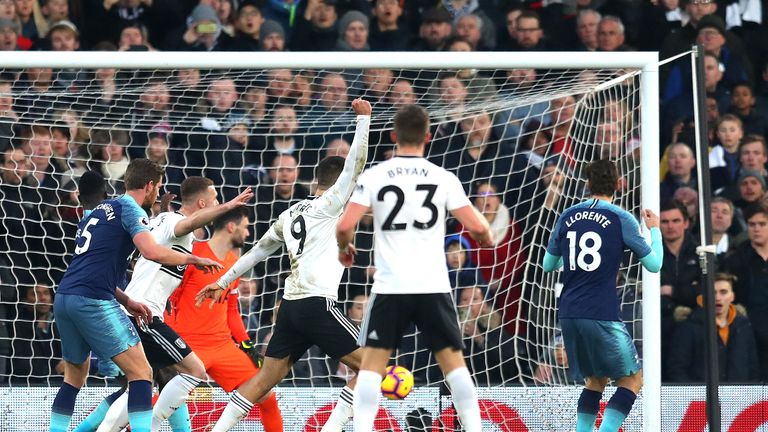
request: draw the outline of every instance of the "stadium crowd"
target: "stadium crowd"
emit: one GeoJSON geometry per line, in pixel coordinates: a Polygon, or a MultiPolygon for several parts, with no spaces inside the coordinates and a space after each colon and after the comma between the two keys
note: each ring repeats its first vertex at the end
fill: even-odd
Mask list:
{"type": "MultiPolygon", "coordinates": [[[[309,195],[314,165],[325,156],[348,154],[354,117],[348,109],[352,97],[362,96],[374,104],[374,118],[404,104],[419,103],[437,107],[428,159],[455,172],[494,231],[496,247],[482,249],[458,226],[450,225],[445,244],[447,264],[456,295],[470,368],[479,385],[519,382],[520,377],[538,382],[568,382],[567,361],[561,339],[537,340],[521,288],[526,262],[544,255],[528,245],[545,243],[533,227],[558,208],[566,177],[573,168],[569,132],[578,100],[571,95],[503,111],[465,113],[462,108],[489,98],[515,94],[545,82],[545,70],[408,72],[385,69],[338,72],[278,69],[243,75],[193,69],[170,72],[132,73],[110,69],[97,70],[30,68],[0,74],[0,377],[11,384],[48,383],[59,375],[60,352],[51,307],[56,284],[66,267],[82,212],[77,200],[77,180],[84,171],[97,171],[106,179],[107,194],[121,193],[121,177],[132,158],[147,157],[167,167],[167,191],[178,194],[178,184],[187,176],[202,175],[213,180],[226,201],[246,186],[255,186],[250,243],[259,238],[282,211],[309,195]],[[526,362],[509,361],[525,352],[526,362]]],[[[260,0],[0,0],[0,50],[107,51],[512,51],[659,51],[662,59],[686,51],[694,42],[704,45],[712,191],[712,243],[717,245],[718,276],[716,291],[722,381],[736,383],[768,381],[768,160],[768,30],[765,5],[758,0],[567,0],[538,2],[513,0],[260,0]]],[[[662,283],[664,379],[668,382],[702,382],[703,318],[698,257],[698,204],[690,63],[687,57],[661,69],[661,226],[665,247],[662,283]]],[[[252,338],[266,345],[290,264],[286,254],[273,256],[239,284],[241,310],[252,338]]],[[[628,156],[639,147],[635,102],[619,97],[605,101],[594,136],[614,159],[628,156]]],[[[374,272],[372,219],[364,218],[358,234],[356,266],[346,273],[339,293],[352,320],[360,321],[374,272]]],[[[351,374],[344,366],[311,354],[295,366],[289,379],[293,384],[330,384],[351,374]]],[[[417,334],[404,340],[398,363],[410,368],[422,382],[434,382],[439,374],[417,334]]],[[[387,127],[372,131],[370,163],[392,157],[394,146],[387,127]]],[[[631,307],[633,293],[619,293],[631,307]]]]}

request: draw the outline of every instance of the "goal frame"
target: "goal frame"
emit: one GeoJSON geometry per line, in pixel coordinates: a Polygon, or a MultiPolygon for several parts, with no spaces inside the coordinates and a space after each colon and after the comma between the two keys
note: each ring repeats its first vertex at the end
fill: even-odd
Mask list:
{"type": "MultiPolygon", "coordinates": [[[[251,53],[231,52],[5,52],[0,63],[1,68],[22,68],[39,67],[62,68],[175,69],[188,68],[211,69],[243,69],[376,68],[462,68],[495,69],[533,68],[542,69],[574,69],[628,68],[640,70],[640,106],[642,118],[640,130],[642,149],[640,162],[642,207],[658,212],[659,206],[659,69],[657,52],[412,52],[255,52],[251,53]]],[[[643,291],[642,302],[643,312],[642,335],[644,387],[642,392],[644,432],[661,431],[661,347],[660,276],[643,269],[642,275],[643,291]]]]}

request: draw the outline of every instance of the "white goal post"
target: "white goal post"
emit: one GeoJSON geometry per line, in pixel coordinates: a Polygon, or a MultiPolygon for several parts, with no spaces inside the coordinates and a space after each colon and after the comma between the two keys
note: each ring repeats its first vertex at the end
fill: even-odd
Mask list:
{"type": "MultiPolygon", "coordinates": [[[[559,69],[581,70],[622,69],[637,71],[639,79],[640,137],[640,206],[659,212],[659,96],[658,53],[652,52],[376,52],[343,53],[331,52],[236,52],[74,52],[5,52],[0,60],[0,69],[22,69],[39,67],[69,69],[92,69],[101,68],[167,70],[192,68],[210,70],[261,70],[283,68],[294,69],[363,69],[385,68],[417,70],[422,69],[536,69],[540,70],[559,69]]],[[[659,276],[642,269],[642,351],[644,382],[642,394],[644,432],[661,431],[661,348],[659,276]]]]}

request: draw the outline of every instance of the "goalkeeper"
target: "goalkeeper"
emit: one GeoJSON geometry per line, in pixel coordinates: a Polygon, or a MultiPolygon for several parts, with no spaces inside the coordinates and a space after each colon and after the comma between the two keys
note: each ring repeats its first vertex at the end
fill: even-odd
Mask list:
{"type": "MultiPolygon", "coordinates": [[[[221,301],[204,308],[195,307],[195,296],[204,287],[216,281],[221,273],[206,272],[189,265],[179,286],[170,298],[171,311],[165,313],[165,322],[173,328],[198,356],[203,363],[207,374],[227,392],[231,392],[259,373],[260,359],[255,348],[250,342],[239,313],[237,286],[239,279],[228,286],[226,294],[221,301]]],[[[207,257],[221,263],[224,271],[229,270],[238,258],[238,253],[248,235],[248,215],[243,207],[228,211],[213,222],[214,233],[209,241],[195,243],[191,252],[197,256],[207,257]]],[[[270,392],[260,402],[262,424],[267,431],[282,431],[282,420],[274,393],[270,392]]]]}

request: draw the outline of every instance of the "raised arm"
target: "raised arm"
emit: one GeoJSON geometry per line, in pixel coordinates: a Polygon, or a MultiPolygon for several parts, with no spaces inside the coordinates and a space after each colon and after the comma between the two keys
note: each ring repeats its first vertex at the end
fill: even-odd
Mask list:
{"type": "Polygon", "coordinates": [[[659,218],[653,211],[646,209],[640,213],[646,225],[650,230],[651,238],[651,245],[649,246],[640,234],[640,229],[639,225],[632,215],[627,212],[623,214],[621,219],[622,225],[622,233],[624,242],[631,250],[637,254],[640,259],[641,264],[648,270],[655,273],[660,271],[663,263],[663,245],[661,233],[659,227],[659,218]]]}
{"type": "Polygon", "coordinates": [[[334,184],[324,195],[330,199],[337,211],[341,211],[351,195],[356,184],[358,178],[364,169],[368,154],[369,129],[370,125],[372,108],[368,101],[359,98],[352,101],[352,107],[357,115],[355,135],[349,153],[347,157],[342,171],[334,184]]]}
{"type": "Polygon", "coordinates": [[[253,196],[253,191],[249,186],[243,192],[233,199],[226,203],[216,206],[202,209],[196,212],[191,216],[181,220],[174,226],[174,236],[181,237],[192,232],[197,229],[206,226],[218,217],[227,212],[237,207],[244,206],[253,196]]]}

